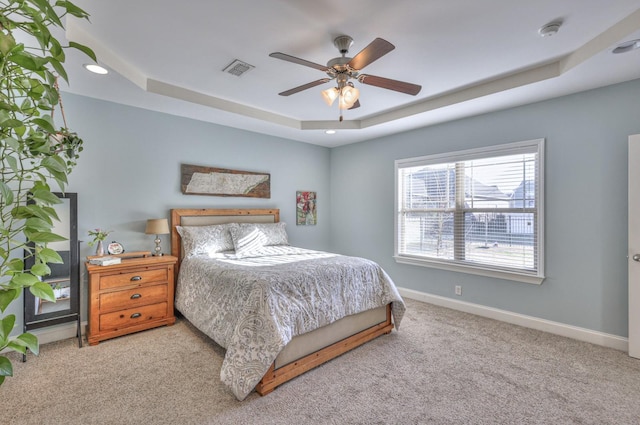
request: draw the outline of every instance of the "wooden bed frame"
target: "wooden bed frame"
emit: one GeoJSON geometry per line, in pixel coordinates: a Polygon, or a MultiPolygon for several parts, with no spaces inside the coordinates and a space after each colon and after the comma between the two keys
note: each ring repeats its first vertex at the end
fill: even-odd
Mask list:
{"type": "MultiPolygon", "coordinates": [[[[324,327],[292,339],[285,350],[297,341],[299,346],[315,339],[316,333],[318,337],[332,334],[334,329],[340,329],[341,336],[337,340],[333,339],[323,347],[312,352],[306,352],[282,365],[278,365],[278,359],[273,363],[268,371],[257,385],[255,390],[261,395],[266,395],[272,391],[278,386],[346,352],[380,336],[392,332],[393,324],[391,317],[391,305],[382,308],[386,311],[386,318],[372,325],[366,324],[366,328],[362,329],[362,323],[357,324],[360,326],[351,332],[347,326],[354,326],[357,315],[346,317],[333,324],[324,327]]],[[[234,222],[279,222],[279,209],[171,209],[171,254],[179,259],[176,268],[176,280],[182,257],[180,236],[175,228],[180,225],[199,225],[218,224],[234,222]]],[[[360,313],[363,317],[368,312],[360,313]]]]}

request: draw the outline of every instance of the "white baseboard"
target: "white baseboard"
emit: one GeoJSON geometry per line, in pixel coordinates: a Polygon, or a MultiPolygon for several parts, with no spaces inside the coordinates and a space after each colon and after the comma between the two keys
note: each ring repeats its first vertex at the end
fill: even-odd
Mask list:
{"type": "MultiPolygon", "coordinates": [[[[71,338],[77,338],[77,323],[75,321],[32,330],[28,331],[37,337],[39,346],[40,345],[71,338]]],[[[81,323],[81,332],[84,336],[87,324],[87,323],[86,321],[81,323]]],[[[0,350],[0,354],[5,354],[9,352],[9,349],[0,350]]]]}
{"type": "MultiPolygon", "coordinates": [[[[403,297],[489,318],[574,339],[628,352],[628,342],[627,338],[583,328],[503,310],[440,296],[405,288],[398,287],[398,290],[403,297]]],[[[70,338],[76,337],[76,322],[67,323],[31,331],[38,339],[40,344],[44,344],[70,338]]],[[[81,322],[81,330],[84,335],[87,322],[81,322]]]]}
{"type": "MultiPolygon", "coordinates": [[[[28,331],[37,337],[40,345],[49,343],[70,338],[74,338],[77,337],[77,323],[75,321],[28,331]]],[[[88,322],[81,322],[80,330],[84,336],[85,328],[88,322]]]]}
{"type": "Polygon", "coordinates": [[[398,290],[403,297],[420,301],[501,321],[570,338],[628,352],[628,339],[623,337],[547,320],[503,310],[426,293],[410,289],[398,287],[398,290]]]}

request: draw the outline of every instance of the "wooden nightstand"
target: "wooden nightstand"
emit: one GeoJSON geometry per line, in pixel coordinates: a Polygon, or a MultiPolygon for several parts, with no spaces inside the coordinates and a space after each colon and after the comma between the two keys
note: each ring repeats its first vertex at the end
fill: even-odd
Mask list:
{"type": "Polygon", "coordinates": [[[171,325],[175,323],[174,308],[174,267],[178,258],[168,255],[161,256],[147,256],[140,258],[123,258],[120,264],[104,266],[85,263],[89,277],[88,292],[89,308],[89,323],[87,333],[87,340],[90,345],[95,345],[104,340],[164,325],[171,325]]]}

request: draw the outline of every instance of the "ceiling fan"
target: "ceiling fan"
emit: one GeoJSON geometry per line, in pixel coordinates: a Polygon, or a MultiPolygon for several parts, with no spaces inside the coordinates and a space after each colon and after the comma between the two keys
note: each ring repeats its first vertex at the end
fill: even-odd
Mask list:
{"type": "MultiPolygon", "coordinates": [[[[377,38],[352,58],[346,56],[353,42],[352,37],[345,35],[334,38],[334,44],[342,56],[329,60],[326,66],[279,52],[272,53],[268,56],[320,70],[326,73],[329,78],[324,78],[278,93],[282,96],[288,96],[299,92],[331,81],[336,80],[337,86],[323,91],[322,96],[330,107],[337,98],[340,110],[360,107],[359,98],[359,91],[350,80],[356,80],[361,83],[417,96],[422,86],[410,83],[367,74],[360,74],[360,70],[393,50],[396,46],[381,38],[377,38]]],[[[342,113],[339,120],[342,121],[342,113]]]]}

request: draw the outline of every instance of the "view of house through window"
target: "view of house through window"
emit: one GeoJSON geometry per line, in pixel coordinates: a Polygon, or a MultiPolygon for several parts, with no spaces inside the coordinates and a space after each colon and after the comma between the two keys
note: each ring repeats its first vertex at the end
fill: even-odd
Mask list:
{"type": "Polygon", "coordinates": [[[437,263],[501,271],[541,277],[542,273],[542,216],[542,159],[543,139],[472,150],[396,161],[397,181],[396,259],[399,261],[437,263]]]}

